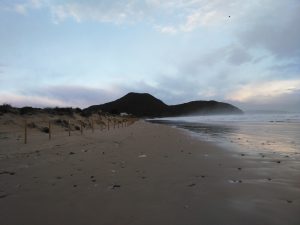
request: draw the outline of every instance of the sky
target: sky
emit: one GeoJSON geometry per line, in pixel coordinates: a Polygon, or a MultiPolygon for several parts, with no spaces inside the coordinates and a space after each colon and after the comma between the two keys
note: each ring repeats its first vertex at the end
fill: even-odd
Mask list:
{"type": "Polygon", "coordinates": [[[148,92],[168,104],[176,104],[196,100],[214,100],[227,102],[246,110],[262,109],[267,110],[300,111],[300,0],[253,0],[249,1],[233,0],[116,0],[0,0],[0,104],[5,103],[20,107],[28,105],[40,107],[69,106],[81,108],[114,100],[130,92],[148,92]]]}

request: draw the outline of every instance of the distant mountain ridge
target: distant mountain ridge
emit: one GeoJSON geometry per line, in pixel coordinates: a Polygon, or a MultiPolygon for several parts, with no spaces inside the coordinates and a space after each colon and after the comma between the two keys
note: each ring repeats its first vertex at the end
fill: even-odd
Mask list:
{"type": "Polygon", "coordinates": [[[220,114],[241,114],[244,112],[236,107],[230,104],[221,102],[213,101],[194,101],[186,103],[175,105],[168,105],[151,95],[147,93],[135,93],[131,92],[120,98],[114,101],[99,105],[93,105],[83,110],[89,113],[92,113],[100,110],[114,114],[118,114],[124,112],[131,114],[138,117],[168,117],[190,115],[197,115],[220,114]]]}

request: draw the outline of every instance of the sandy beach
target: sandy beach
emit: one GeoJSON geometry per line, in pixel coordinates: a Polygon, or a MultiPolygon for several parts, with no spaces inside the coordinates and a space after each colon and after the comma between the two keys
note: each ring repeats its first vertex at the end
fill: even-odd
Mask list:
{"type": "Polygon", "coordinates": [[[69,225],[92,224],[103,225],[180,225],[219,224],[236,225],[241,224],[262,225],[300,225],[300,186],[299,161],[292,158],[278,158],[271,155],[257,156],[243,154],[202,142],[180,130],[164,125],[153,124],[140,120],[127,127],[105,130],[96,129],[94,133],[88,129],[82,134],[75,132],[69,137],[67,132],[54,133],[50,142],[46,133],[35,132],[25,146],[19,135],[2,135],[0,141],[0,217],[2,225],[69,225]]]}

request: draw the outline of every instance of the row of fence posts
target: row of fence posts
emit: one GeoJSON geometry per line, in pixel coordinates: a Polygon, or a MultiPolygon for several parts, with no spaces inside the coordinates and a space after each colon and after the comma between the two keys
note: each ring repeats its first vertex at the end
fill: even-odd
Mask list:
{"type": "MultiPolygon", "coordinates": [[[[28,132],[28,127],[27,120],[25,120],[24,123],[24,144],[27,144],[28,132]]],[[[52,138],[52,130],[51,121],[49,121],[48,124],[48,135],[50,141],[52,138]]],[[[125,121],[125,127],[130,125],[128,120],[124,121],[124,120],[121,122],[122,129],[124,127],[124,123],[125,121]]],[[[68,135],[71,136],[71,127],[70,120],[68,120],[68,135]]],[[[83,134],[83,123],[84,122],[80,121],[80,132],[82,136],[83,134]]],[[[110,119],[107,121],[107,125],[104,123],[107,128],[108,132],[110,129],[110,124],[111,120],[110,119]]],[[[94,133],[94,121],[92,120],[90,121],[91,125],[92,133],[94,133]]],[[[113,127],[115,130],[116,126],[116,120],[114,120],[113,123],[113,127]]],[[[117,121],[117,128],[120,128],[120,121],[117,121]]],[[[102,127],[103,124],[101,124],[101,130],[103,130],[102,127]]]]}

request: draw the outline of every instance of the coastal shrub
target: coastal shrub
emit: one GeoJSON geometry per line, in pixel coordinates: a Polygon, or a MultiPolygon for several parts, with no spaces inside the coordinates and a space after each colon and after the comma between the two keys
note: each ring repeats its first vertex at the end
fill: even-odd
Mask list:
{"type": "Polygon", "coordinates": [[[35,108],[27,106],[25,107],[23,107],[19,109],[20,116],[21,115],[32,115],[40,111],[40,110],[39,108],[35,108]]]}
{"type": "Polygon", "coordinates": [[[41,131],[45,133],[49,133],[49,128],[47,127],[43,127],[42,126],[41,131]]]}
{"type": "Polygon", "coordinates": [[[68,121],[60,119],[58,119],[53,122],[56,122],[54,123],[63,127],[68,127],[68,121]]]}
{"type": "Polygon", "coordinates": [[[93,112],[85,110],[83,111],[79,114],[83,117],[89,117],[93,114],[91,113],[93,112]]]}
{"type": "Polygon", "coordinates": [[[27,127],[30,128],[37,128],[37,125],[33,122],[31,122],[27,124],[27,127]]]}
{"type": "Polygon", "coordinates": [[[0,113],[18,113],[18,110],[10,105],[10,104],[5,103],[1,105],[0,106],[0,113]]]}
{"type": "Polygon", "coordinates": [[[77,108],[74,109],[75,113],[79,113],[78,114],[82,112],[82,110],[81,109],[77,107],[77,108]]]}
{"type": "Polygon", "coordinates": [[[119,115],[120,113],[121,112],[117,109],[112,109],[110,112],[110,114],[115,115],[119,115]]]}
{"type": "Polygon", "coordinates": [[[44,111],[45,112],[49,114],[60,115],[64,115],[73,116],[74,112],[73,108],[71,107],[59,108],[61,107],[56,107],[54,108],[45,108],[44,111]]]}

